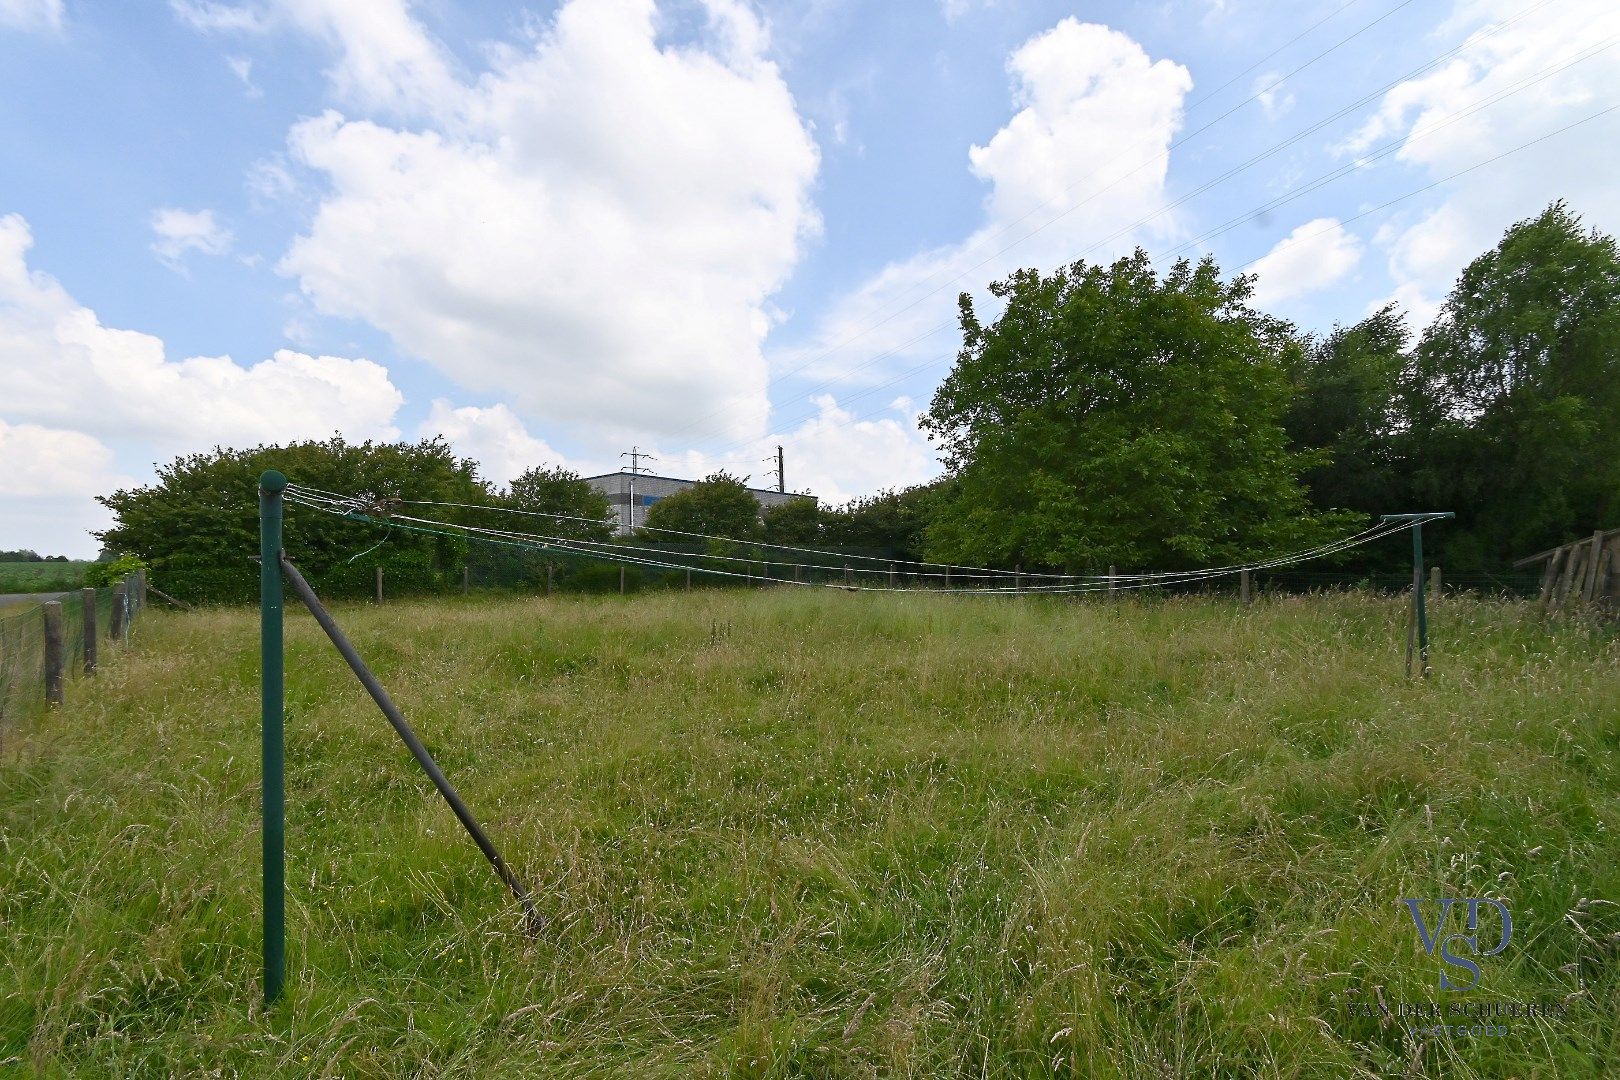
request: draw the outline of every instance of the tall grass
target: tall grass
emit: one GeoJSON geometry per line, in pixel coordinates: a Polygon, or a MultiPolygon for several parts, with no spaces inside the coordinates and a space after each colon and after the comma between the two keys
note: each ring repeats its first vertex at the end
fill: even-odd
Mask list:
{"type": "Polygon", "coordinates": [[[538,939],[309,618],[288,618],[290,988],[273,1013],[258,1003],[257,616],[248,610],[149,615],[135,648],[0,761],[0,1066],[28,1075],[591,1076],[1601,1076],[1615,1064],[1620,875],[1620,649],[1598,628],[1542,624],[1526,606],[1449,599],[1435,611],[1435,678],[1404,680],[1399,602],[1350,595],[1236,605],[1194,598],[1105,604],[786,591],[353,606],[336,613],[534,893],[549,923],[538,939]],[[1516,930],[1472,992],[1444,993],[1400,897],[1502,897],[1516,930]],[[1508,1019],[1505,1037],[1412,1035],[1400,1018],[1354,1015],[1353,1006],[1432,1001],[1556,1002],[1567,1014],[1508,1019]]]}

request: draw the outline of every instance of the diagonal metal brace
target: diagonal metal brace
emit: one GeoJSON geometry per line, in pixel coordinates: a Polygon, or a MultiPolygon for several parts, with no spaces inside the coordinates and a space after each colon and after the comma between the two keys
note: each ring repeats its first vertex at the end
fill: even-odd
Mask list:
{"type": "Polygon", "coordinates": [[[303,576],[283,552],[280,557],[281,566],[294,591],[309,610],[481,851],[524,909],[526,930],[536,936],[546,922],[536,908],[528,891],[493,845],[460,796],[416,735],[401,712],[327,611],[303,576]]]}

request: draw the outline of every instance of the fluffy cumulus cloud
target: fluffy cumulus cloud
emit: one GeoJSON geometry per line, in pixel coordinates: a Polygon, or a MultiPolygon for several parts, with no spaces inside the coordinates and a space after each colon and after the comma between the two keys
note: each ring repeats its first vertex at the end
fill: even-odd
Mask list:
{"type": "Polygon", "coordinates": [[[21,216],[0,217],[0,417],[0,547],[25,545],[75,555],[94,554],[88,530],[106,526],[106,514],[90,497],[136,481],[115,467],[118,452],[145,462],[218,444],[237,446],[326,436],[336,429],[358,437],[397,437],[393,417],[404,400],[382,367],[367,360],[308,355],[284,349],[252,365],[239,364],[227,356],[169,359],[160,338],[136,331],[104,326],[94,311],[78,303],[59,282],[27,265],[33,236],[21,216]]]}
{"type": "Polygon", "coordinates": [[[948,359],[955,298],[959,290],[975,291],[1018,266],[1050,267],[1078,256],[1101,260],[1118,255],[1149,234],[1169,232],[1175,224],[1163,213],[1169,146],[1181,123],[1183,102],[1192,82],[1186,69],[1168,60],[1153,60],[1134,40],[1116,30],[1068,18],[1022,45],[1007,62],[1014,87],[1016,114],[984,145],[969,148],[970,170],[988,185],[983,222],[962,241],[891,263],[835,302],[811,339],[772,354],[777,368],[878,381],[919,358],[948,359]]]}
{"type": "Polygon", "coordinates": [[[424,437],[443,436],[460,455],[480,462],[480,476],[504,486],[529,468],[570,464],[543,440],[533,436],[519,417],[503,403],[488,407],[465,406],[457,407],[443,399],[435,399],[417,434],[424,437]]]}
{"type": "Polygon", "coordinates": [[[1337,218],[1317,218],[1300,225],[1279,242],[1266,254],[1246,268],[1246,272],[1257,275],[1254,304],[1264,310],[1285,300],[1319,291],[1340,281],[1355,268],[1361,257],[1363,249],[1361,242],[1343,226],[1337,218]]]}
{"type": "Polygon", "coordinates": [[[62,0],[0,0],[0,28],[8,28],[33,31],[52,31],[60,29],[63,21],[64,9],[62,0]]]}
{"type": "Polygon", "coordinates": [[[189,211],[172,208],[163,208],[152,214],[151,227],[155,238],[151,246],[160,259],[172,265],[178,265],[188,252],[218,255],[229,251],[233,238],[231,232],[216,221],[213,210],[189,211]]]}
{"type": "Polygon", "coordinates": [[[1512,0],[1464,0],[1456,5],[1441,34],[1464,45],[1456,57],[1421,78],[1401,83],[1387,92],[1377,112],[1340,148],[1349,156],[1395,137],[1403,141],[1396,158],[1433,179],[1451,178],[1436,203],[1398,216],[1381,228],[1375,241],[1386,251],[1396,299],[1408,304],[1421,325],[1467,261],[1495,243],[1506,226],[1540,212],[1553,198],[1566,198],[1575,211],[1609,232],[1620,228],[1620,190],[1610,180],[1620,169],[1620,112],[1580,123],[1614,104],[1612,88],[1620,82],[1620,52],[1607,45],[1620,30],[1620,6],[1609,0],[1570,0],[1527,7],[1512,0]],[[1579,122],[1580,126],[1541,142],[1544,136],[1579,122]]]}
{"type": "Polygon", "coordinates": [[[112,450],[92,436],[81,432],[25,423],[12,424],[0,418],[0,498],[91,497],[105,493],[128,478],[114,472],[112,450]]]}
{"type": "Polygon", "coordinates": [[[141,332],[104,326],[95,312],[78,303],[58,281],[27,266],[32,237],[25,220],[13,214],[0,219],[0,356],[0,399],[6,420],[69,428],[91,420],[96,438],[133,440],[153,455],[180,452],[219,442],[234,445],[324,436],[337,429],[359,436],[394,437],[393,416],[403,400],[383,367],[363,359],[311,356],[284,349],[251,366],[239,364],[227,356],[168,359],[161,339],[141,332]]]}
{"type": "Polygon", "coordinates": [[[324,192],[312,221],[280,263],[321,313],[365,320],[469,390],[500,394],[525,416],[602,444],[672,429],[699,410],[740,418],[724,435],[759,434],[766,380],[761,345],[772,323],[768,299],[788,275],[817,220],[809,195],[819,156],[778,69],[766,58],[767,34],[755,14],[736,0],[705,0],[706,24],[695,43],[668,43],[654,0],[566,0],[552,21],[522,47],[495,48],[488,72],[466,79],[399,1],[356,5],[327,0],[284,0],[250,9],[207,9],[213,22],[290,23],[329,42],[335,58],[328,72],[346,112],[331,111],[298,124],[288,138],[291,159],[316,173],[324,192]]]}

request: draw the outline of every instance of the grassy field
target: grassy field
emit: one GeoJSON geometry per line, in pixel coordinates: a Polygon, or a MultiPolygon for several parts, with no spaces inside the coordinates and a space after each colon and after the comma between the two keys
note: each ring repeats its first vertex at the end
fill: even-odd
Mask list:
{"type": "MultiPolygon", "coordinates": [[[[1268,601],[1251,609],[1195,598],[1102,604],[781,591],[347,607],[337,614],[535,894],[548,926],[530,941],[513,903],[308,617],[288,617],[290,989],[270,1014],[259,1004],[256,612],[149,613],[132,648],[0,758],[0,1070],[49,1076],[812,1077],[1607,1076],[1620,1060],[1620,645],[1595,628],[1544,625],[1529,606],[1447,599],[1436,608],[1436,677],[1404,680],[1400,603],[1355,595],[1268,601]],[[1401,898],[1499,897],[1513,912],[1511,944],[1479,963],[1479,987],[1447,993],[1401,898]],[[1548,1014],[1499,1018],[1506,1034],[1436,1034],[1379,1006],[1549,1004],[1548,1014]]],[[[1494,910],[1482,909],[1479,952],[1500,938],[1494,910]]]]}
{"type": "Polygon", "coordinates": [[[87,561],[70,561],[66,562],[0,562],[0,594],[67,590],[82,587],[84,570],[91,564],[87,561]]]}

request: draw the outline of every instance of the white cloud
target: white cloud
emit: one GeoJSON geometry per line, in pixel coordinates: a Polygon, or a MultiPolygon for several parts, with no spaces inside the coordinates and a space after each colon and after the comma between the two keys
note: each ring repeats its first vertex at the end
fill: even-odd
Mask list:
{"type": "Polygon", "coordinates": [[[425,437],[443,435],[459,455],[477,460],[481,464],[480,475],[498,484],[505,485],[531,467],[566,465],[565,458],[543,441],[531,435],[520,418],[502,403],[490,407],[454,406],[443,398],[432,401],[430,414],[419,427],[418,435],[425,437]]]}
{"type": "Polygon", "coordinates": [[[1283,77],[1279,72],[1272,71],[1259,76],[1252,85],[1252,90],[1268,120],[1276,120],[1290,111],[1296,103],[1294,93],[1278,84],[1283,77]]]}
{"type": "Polygon", "coordinates": [[[262,31],[268,28],[264,17],[257,9],[244,5],[235,5],[214,0],[170,0],[170,6],[178,18],[195,29],[203,31],[262,31]]]}
{"type": "Polygon", "coordinates": [[[163,261],[176,267],[188,252],[195,251],[212,255],[223,254],[229,250],[233,239],[231,232],[217,222],[212,210],[188,211],[175,208],[164,208],[153,213],[151,227],[156,238],[150,247],[163,261]]]}
{"type": "Polygon", "coordinates": [[[25,423],[12,424],[0,418],[0,497],[80,496],[87,497],[106,493],[130,478],[114,473],[112,451],[97,439],[81,432],[25,423]]]}
{"type": "Polygon", "coordinates": [[[64,9],[62,0],[0,0],[0,26],[29,31],[56,31],[62,29],[64,9]]]}
{"type": "Polygon", "coordinates": [[[672,475],[696,478],[724,469],[734,475],[749,476],[752,486],[767,486],[764,477],[778,445],[784,448],[788,490],[812,492],[827,506],[885,489],[923,483],[939,475],[941,468],[933,449],[917,427],[914,404],[905,397],[895,399],[883,415],[858,418],[828,393],[813,398],[817,413],[788,429],[762,436],[730,455],[719,457],[696,450],[676,455],[654,448],[661,466],[672,475]]]}
{"type": "Polygon", "coordinates": [[[323,437],[336,430],[358,437],[396,438],[393,417],[403,400],[383,367],[370,361],[279,350],[270,358],[245,367],[226,356],[168,360],[162,340],[142,332],[105,327],[93,311],[79,304],[56,280],[26,265],[32,237],[26,222],[16,214],[0,218],[0,371],[0,397],[7,421],[66,428],[92,426],[87,433],[105,441],[131,440],[153,455],[205,449],[216,442],[229,445],[323,437]]]}
{"type": "Polygon", "coordinates": [[[98,440],[81,432],[0,420],[0,549],[32,548],[45,555],[64,554],[73,557],[93,557],[98,546],[88,533],[107,527],[111,514],[93,500],[95,495],[104,494],[132,482],[112,468],[113,452],[98,440]]]}
{"type": "Polygon", "coordinates": [[[677,47],[659,43],[653,0],[568,0],[532,48],[503,50],[476,84],[455,83],[419,26],[382,19],[392,30],[362,45],[354,20],[309,0],[287,6],[305,14],[318,7],[344,51],[337,78],[350,99],[419,108],[421,121],[408,129],[332,113],[297,124],[289,137],[293,158],[325,175],[330,187],[312,222],[281,262],[321,313],[364,319],[470,390],[505,394],[522,411],[604,444],[676,427],[696,411],[721,410],[734,419],[726,434],[757,433],[766,377],[760,347],[773,318],[767,300],[786,277],[817,221],[809,196],[818,156],[779,71],[765,57],[765,30],[740,4],[709,0],[705,42],[677,47]]]}
{"type": "Polygon", "coordinates": [[[953,324],[956,294],[963,290],[981,292],[986,284],[1020,266],[1053,267],[1082,255],[1096,261],[1123,254],[1147,234],[1167,234],[1175,225],[1166,216],[1140,230],[1121,226],[1163,209],[1169,145],[1181,123],[1183,100],[1192,83],[1187,70],[1167,60],[1153,61],[1137,43],[1118,31],[1069,18],[1023,44],[1008,60],[1018,111],[985,145],[969,148],[970,170],[989,185],[983,224],[963,240],[889,264],[833,304],[808,342],[772,352],[777,370],[805,368],[810,375],[877,382],[950,344],[937,335],[914,339],[953,324]]]}
{"type": "MultiPolygon", "coordinates": [[[[1571,0],[1526,8],[1512,0],[1460,0],[1444,29],[1467,38],[1459,56],[1431,74],[1391,88],[1376,111],[1341,149],[1351,155],[1392,137],[1405,139],[1397,159],[1436,180],[1457,173],[1594,114],[1613,102],[1612,88],[1620,83],[1620,52],[1602,45],[1620,31],[1620,6],[1609,0],[1571,0]],[[1463,119],[1447,122],[1452,115],[1500,96],[1500,100],[1463,119]],[[1489,30],[1510,18],[1516,21],[1497,34],[1489,30]]],[[[1415,325],[1437,305],[1467,261],[1495,244],[1508,225],[1538,213],[1557,198],[1567,198],[1573,210],[1610,232],[1620,226],[1620,190],[1610,180],[1620,169],[1620,114],[1613,113],[1448,182],[1438,203],[1380,231],[1379,238],[1388,255],[1395,296],[1412,305],[1415,325]]]]}
{"type": "Polygon", "coordinates": [[[1335,218],[1323,217],[1301,224],[1281,240],[1265,255],[1248,266],[1246,272],[1257,275],[1253,303],[1264,310],[1281,301],[1319,291],[1341,280],[1355,268],[1362,255],[1364,245],[1335,218]]]}
{"type": "Polygon", "coordinates": [[[1002,0],[940,0],[940,6],[947,23],[953,24],[969,13],[978,10],[989,10],[1001,5],[1002,0]]]}
{"type": "Polygon", "coordinates": [[[262,98],[264,92],[254,81],[252,75],[253,62],[251,58],[237,56],[227,57],[227,64],[233,73],[243,84],[247,97],[251,99],[262,98]]]}

